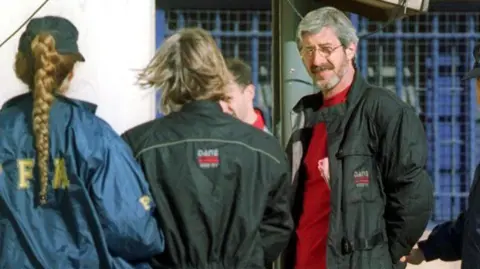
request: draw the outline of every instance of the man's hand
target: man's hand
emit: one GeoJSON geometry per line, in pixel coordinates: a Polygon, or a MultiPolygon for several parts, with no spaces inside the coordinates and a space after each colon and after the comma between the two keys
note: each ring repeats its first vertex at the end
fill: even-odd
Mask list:
{"type": "Polygon", "coordinates": [[[420,264],[425,261],[425,258],[423,253],[421,249],[419,248],[413,248],[408,256],[405,256],[400,259],[401,262],[406,262],[411,264],[416,265],[420,264]]]}

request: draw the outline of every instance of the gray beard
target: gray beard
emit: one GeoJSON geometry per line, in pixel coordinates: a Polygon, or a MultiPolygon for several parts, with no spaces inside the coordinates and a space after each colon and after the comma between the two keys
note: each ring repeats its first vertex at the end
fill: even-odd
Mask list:
{"type": "Polygon", "coordinates": [[[333,88],[339,84],[341,80],[347,72],[348,66],[348,62],[345,58],[345,60],[340,69],[337,75],[337,72],[334,77],[333,77],[328,81],[324,83],[319,84],[317,81],[316,86],[317,90],[320,91],[325,94],[332,90],[333,88]]]}

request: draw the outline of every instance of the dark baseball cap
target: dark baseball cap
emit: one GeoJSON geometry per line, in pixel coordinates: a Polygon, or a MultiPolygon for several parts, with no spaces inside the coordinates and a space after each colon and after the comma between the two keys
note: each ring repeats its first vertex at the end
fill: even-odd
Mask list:
{"type": "Polygon", "coordinates": [[[36,36],[41,33],[46,33],[50,34],[55,38],[56,50],[61,54],[77,54],[81,57],[81,61],[86,61],[80,52],[77,44],[78,38],[78,31],[74,24],[65,18],[54,16],[46,16],[32,19],[27,25],[25,32],[21,35],[19,45],[19,51],[27,55],[31,55],[31,43],[36,36]]]}
{"type": "Polygon", "coordinates": [[[480,78],[480,44],[477,44],[474,49],[473,54],[475,61],[474,65],[472,70],[468,72],[466,76],[463,79],[465,80],[475,78],[480,78]]]}

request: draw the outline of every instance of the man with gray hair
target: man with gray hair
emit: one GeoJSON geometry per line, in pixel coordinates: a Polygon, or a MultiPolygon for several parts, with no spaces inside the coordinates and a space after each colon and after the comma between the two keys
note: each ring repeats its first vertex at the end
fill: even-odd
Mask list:
{"type": "Polygon", "coordinates": [[[427,145],[423,125],[412,108],[403,102],[389,90],[368,84],[357,70],[354,61],[356,55],[358,39],[355,28],[344,13],[332,7],[325,7],[310,12],[300,22],[297,33],[298,48],[304,64],[319,90],[317,94],[306,96],[299,101],[292,113],[293,130],[287,149],[293,169],[292,182],[295,189],[293,212],[296,223],[296,233],[285,255],[285,268],[306,269],[348,269],[404,268],[405,264],[399,261],[401,257],[408,254],[424,231],[430,217],[433,200],[433,186],[425,170],[427,155],[427,145]]]}

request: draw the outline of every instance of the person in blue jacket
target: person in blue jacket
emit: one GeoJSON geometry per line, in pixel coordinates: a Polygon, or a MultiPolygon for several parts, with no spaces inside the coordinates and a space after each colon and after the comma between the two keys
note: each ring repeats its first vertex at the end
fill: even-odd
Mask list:
{"type": "Polygon", "coordinates": [[[163,235],[152,213],[155,206],[151,199],[148,185],[128,146],[107,123],[95,116],[95,105],[61,96],[68,88],[68,82],[72,79],[74,64],[85,60],[77,46],[78,31],[70,21],[60,17],[47,16],[31,20],[21,37],[15,63],[15,72],[18,78],[30,88],[29,93],[15,97],[7,102],[0,111],[0,256],[0,268],[18,269],[123,268],[149,268],[145,261],[164,250],[163,235]]]}
{"type": "MultiPolygon", "coordinates": [[[[480,178],[480,164],[476,169],[468,200],[468,209],[460,214],[456,220],[446,222],[435,227],[427,239],[422,241],[418,242],[418,248],[414,248],[408,256],[401,258],[406,262],[417,265],[425,261],[430,261],[438,259],[445,261],[453,261],[462,260],[461,269],[476,269],[480,268],[480,186],[479,182],[480,178]]],[[[476,79],[477,101],[480,97],[480,43],[474,49],[473,53],[475,60],[474,68],[466,75],[464,79],[476,79]]]]}

